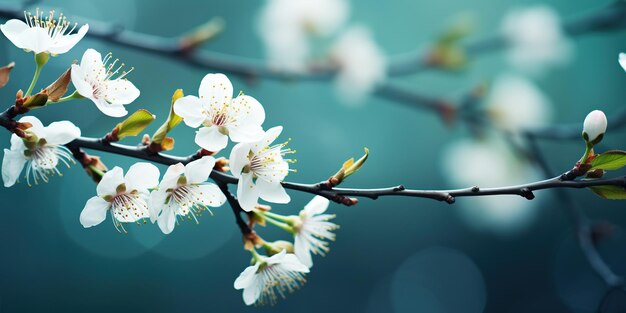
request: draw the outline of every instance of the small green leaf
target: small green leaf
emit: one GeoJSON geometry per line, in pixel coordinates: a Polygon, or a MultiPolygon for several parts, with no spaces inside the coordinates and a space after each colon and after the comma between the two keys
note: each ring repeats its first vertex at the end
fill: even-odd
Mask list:
{"type": "Polygon", "coordinates": [[[122,139],[128,136],[135,136],[142,132],[155,118],[148,110],[140,109],[131,115],[125,120],[117,125],[115,129],[117,130],[116,135],[117,139],[122,139]]]}
{"type": "Polygon", "coordinates": [[[590,171],[598,169],[607,170],[616,170],[626,166],[626,151],[612,150],[613,151],[608,151],[596,156],[591,162],[592,167],[591,167],[590,171]]]}
{"type": "Polygon", "coordinates": [[[599,196],[606,199],[617,200],[622,200],[626,199],[626,191],[623,187],[617,186],[592,186],[594,187],[590,187],[591,191],[598,195],[599,196]]]}
{"type": "Polygon", "coordinates": [[[174,104],[176,101],[184,96],[183,89],[177,89],[174,93],[172,97],[170,111],[167,119],[152,136],[152,142],[157,144],[161,144],[167,138],[166,134],[175,127],[183,120],[180,116],[176,115],[173,109],[174,104]]]}

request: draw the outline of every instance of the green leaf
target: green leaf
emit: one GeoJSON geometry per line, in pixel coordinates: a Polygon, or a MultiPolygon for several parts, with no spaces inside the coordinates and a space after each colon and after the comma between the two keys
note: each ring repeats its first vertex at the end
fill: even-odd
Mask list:
{"type": "Polygon", "coordinates": [[[142,132],[155,118],[148,110],[140,109],[131,115],[125,120],[117,125],[115,129],[117,130],[116,135],[118,139],[122,139],[128,136],[135,136],[142,132]]]}
{"type": "Polygon", "coordinates": [[[184,96],[183,89],[177,89],[174,93],[172,97],[171,105],[169,114],[167,119],[152,136],[152,142],[157,144],[161,144],[167,138],[166,134],[175,127],[183,120],[180,116],[176,115],[173,109],[173,106],[176,101],[184,96]]]}
{"type": "Polygon", "coordinates": [[[612,150],[613,151],[608,151],[596,156],[591,162],[591,167],[590,171],[598,169],[607,170],[616,170],[626,166],[626,151],[612,150]]]}
{"type": "Polygon", "coordinates": [[[626,199],[626,191],[623,187],[617,186],[594,186],[588,188],[592,189],[590,190],[599,196],[606,199],[617,200],[622,200],[626,199]]]}

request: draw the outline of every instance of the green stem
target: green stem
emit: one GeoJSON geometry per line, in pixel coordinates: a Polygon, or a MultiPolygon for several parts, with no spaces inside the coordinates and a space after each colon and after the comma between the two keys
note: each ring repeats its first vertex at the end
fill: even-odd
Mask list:
{"type": "Polygon", "coordinates": [[[272,218],[278,221],[280,221],[288,224],[291,225],[292,221],[290,217],[285,216],[273,213],[269,211],[255,210],[255,213],[258,214],[263,215],[261,216],[272,218]]]}
{"type": "Polygon", "coordinates": [[[69,101],[75,99],[81,99],[85,98],[76,91],[73,92],[73,93],[65,97],[63,97],[55,101],[48,100],[46,104],[55,103],[59,103],[69,101]]]}
{"type": "Polygon", "coordinates": [[[255,248],[252,248],[250,251],[255,262],[255,263],[259,262],[263,262],[263,260],[261,256],[258,253],[255,248]]]}
{"type": "Polygon", "coordinates": [[[29,96],[34,88],[39,77],[43,66],[38,64],[37,65],[36,70],[30,85],[27,90],[25,94],[25,97],[29,96]]]}
{"type": "Polygon", "coordinates": [[[586,147],[586,148],[585,152],[583,156],[580,160],[579,162],[582,164],[588,163],[587,162],[587,158],[588,160],[589,156],[593,151],[593,146],[592,144],[587,142],[586,147]]]}
{"type": "Polygon", "coordinates": [[[294,233],[294,231],[292,227],[287,224],[276,220],[266,215],[265,217],[264,215],[265,220],[274,225],[280,228],[293,235],[294,233]]]}

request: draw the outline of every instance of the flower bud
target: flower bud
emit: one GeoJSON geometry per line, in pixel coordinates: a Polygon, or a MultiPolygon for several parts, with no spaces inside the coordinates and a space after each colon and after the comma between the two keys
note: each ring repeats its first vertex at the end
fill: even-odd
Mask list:
{"type": "Polygon", "coordinates": [[[585,140],[586,141],[591,144],[594,145],[598,143],[602,140],[603,136],[606,131],[607,127],[607,119],[605,115],[602,111],[598,110],[594,110],[587,115],[584,121],[582,135],[585,140]]]}

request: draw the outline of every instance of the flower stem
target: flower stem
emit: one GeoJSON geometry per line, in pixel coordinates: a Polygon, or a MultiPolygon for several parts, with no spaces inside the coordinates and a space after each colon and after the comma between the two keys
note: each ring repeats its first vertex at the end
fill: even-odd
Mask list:
{"type": "Polygon", "coordinates": [[[30,85],[27,90],[25,94],[25,96],[29,96],[34,88],[39,78],[42,69],[45,64],[47,63],[49,56],[48,54],[44,52],[44,53],[35,54],[36,69],[32,80],[30,85]]]}
{"type": "Polygon", "coordinates": [[[270,223],[282,229],[291,234],[294,234],[294,231],[292,227],[285,223],[278,221],[274,219],[269,216],[265,215],[264,218],[270,223]]]}
{"type": "Polygon", "coordinates": [[[73,92],[73,93],[65,97],[63,97],[59,99],[56,101],[52,101],[48,100],[46,104],[55,103],[59,103],[69,101],[75,99],[81,99],[85,98],[76,91],[73,92]]]}
{"type": "Polygon", "coordinates": [[[259,262],[263,262],[263,260],[261,256],[258,253],[255,248],[252,248],[250,251],[255,262],[255,263],[259,262]]]}
{"type": "Polygon", "coordinates": [[[289,217],[281,215],[267,211],[257,210],[256,209],[255,213],[262,215],[262,216],[272,218],[278,221],[283,222],[287,224],[291,224],[291,220],[289,217]]]}

